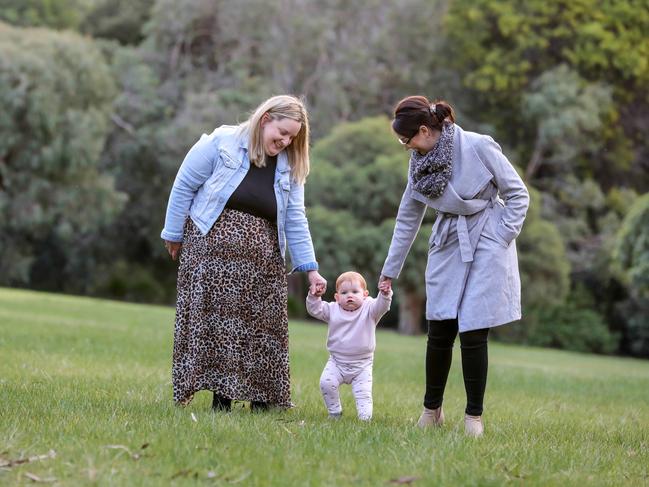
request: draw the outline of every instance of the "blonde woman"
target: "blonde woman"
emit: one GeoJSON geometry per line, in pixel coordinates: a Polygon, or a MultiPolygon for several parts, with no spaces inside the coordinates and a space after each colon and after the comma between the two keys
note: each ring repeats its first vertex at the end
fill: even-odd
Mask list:
{"type": "Polygon", "coordinates": [[[288,344],[287,289],[285,266],[285,247],[289,249],[294,272],[307,272],[312,292],[327,285],[318,271],[304,206],[304,183],[309,171],[309,127],[306,109],[300,99],[282,94],[268,99],[257,108],[247,122],[237,126],[221,126],[208,135],[203,135],[190,150],[179,169],[170,195],[162,237],[172,259],[180,258],[177,287],[177,298],[172,371],[174,400],[181,405],[188,405],[196,391],[211,390],[214,394],[212,407],[216,410],[230,411],[232,399],[250,401],[252,410],[262,410],[272,406],[287,408],[291,406],[288,344]]]}

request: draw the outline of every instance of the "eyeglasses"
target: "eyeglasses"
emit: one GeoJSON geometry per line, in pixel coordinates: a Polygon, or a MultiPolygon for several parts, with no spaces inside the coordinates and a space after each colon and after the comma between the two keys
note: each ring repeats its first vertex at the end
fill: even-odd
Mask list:
{"type": "Polygon", "coordinates": [[[403,145],[407,145],[412,139],[414,136],[414,135],[410,137],[398,137],[398,139],[399,143],[403,145]]]}
{"type": "Polygon", "coordinates": [[[411,140],[415,137],[416,137],[419,132],[419,130],[417,130],[414,134],[409,137],[405,137],[401,136],[398,137],[398,140],[400,144],[405,145],[409,144],[411,140]]]}

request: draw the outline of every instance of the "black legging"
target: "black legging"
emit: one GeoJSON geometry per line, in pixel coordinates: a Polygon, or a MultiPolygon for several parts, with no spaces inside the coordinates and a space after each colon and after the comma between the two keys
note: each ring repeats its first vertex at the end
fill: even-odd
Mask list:
{"type": "MultiPolygon", "coordinates": [[[[436,321],[428,321],[428,334],[426,360],[426,391],[424,401],[424,406],[429,409],[435,409],[442,405],[444,392],[451,364],[453,346],[455,338],[458,333],[458,319],[436,321]]],[[[486,385],[488,362],[488,348],[487,343],[489,328],[459,333],[460,338],[463,374],[467,399],[466,414],[477,416],[482,415],[484,394],[486,385]]]]}

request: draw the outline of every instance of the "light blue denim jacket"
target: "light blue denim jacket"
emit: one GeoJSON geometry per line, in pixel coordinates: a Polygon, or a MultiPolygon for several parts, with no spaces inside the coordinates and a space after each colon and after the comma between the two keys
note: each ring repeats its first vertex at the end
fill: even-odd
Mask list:
{"type": "MultiPolygon", "coordinates": [[[[170,194],[164,228],[160,234],[163,239],[176,242],[183,241],[183,227],[188,214],[203,235],[207,234],[222,212],[231,195],[242,181],[250,168],[250,162],[248,156],[248,133],[240,131],[239,126],[220,126],[209,135],[203,134],[187,154],[178,172],[170,194]]],[[[279,246],[283,259],[287,242],[294,268],[292,272],[314,270],[318,269],[307,221],[304,203],[304,185],[296,183],[290,176],[290,169],[286,150],[278,154],[274,185],[277,204],[277,221],[279,246]]]]}

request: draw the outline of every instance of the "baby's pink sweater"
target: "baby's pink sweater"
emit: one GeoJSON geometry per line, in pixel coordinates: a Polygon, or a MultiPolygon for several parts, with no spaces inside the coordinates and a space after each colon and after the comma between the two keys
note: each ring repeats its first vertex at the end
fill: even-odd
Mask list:
{"type": "Polygon", "coordinates": [[[311,316],[328,323],[328,332],[327,349],[332,355],[341,357],[347,360],[368,358],[372,357],[376,346],[375,329],[379,320],[390,308],[392,294],[385,296],[379,292],[377,298],[367,297],[359,308],[353,311],[346,311],[336,302],[323,302],[321,298],[308,294],[306,301],[307,311],[311,316]]]}

